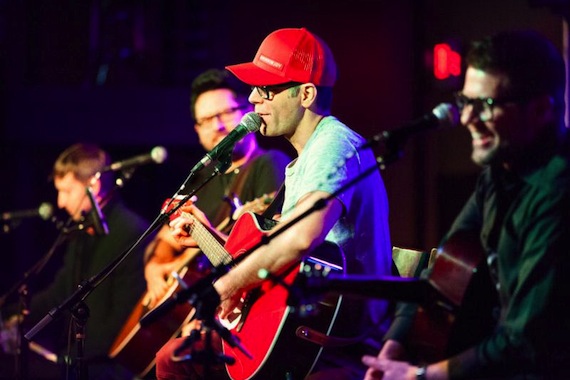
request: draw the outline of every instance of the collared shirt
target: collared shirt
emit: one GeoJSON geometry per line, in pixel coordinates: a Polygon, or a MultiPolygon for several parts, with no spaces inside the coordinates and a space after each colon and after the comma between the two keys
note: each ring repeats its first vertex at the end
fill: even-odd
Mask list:
{"type": "MultiPolygon", "coordinates": [[[[474,192],[455,221],[442,244],[459,232],[471,231],[477,234],[485,255],[492,264],[490,271],[493,276],[499,300],[499,312],[495,328],[466,353],[467,347],[449,348],[457,354],[449,360],[450,378],[507,378],[539,378],[556,376],[560,372],[565,373],[570,357],[570,319],[566,314],[566,306],[570,299],[570,213],[570,163],[568,153],[553,155],[542,163],[528,166],[521,176],[496,167],[488,167],[481,174],[474,192]]],[[[386,338],[403,341],[413,315],[408,307],[400,309],[399,316],[400,321],[394,324],[386,338]]]]}

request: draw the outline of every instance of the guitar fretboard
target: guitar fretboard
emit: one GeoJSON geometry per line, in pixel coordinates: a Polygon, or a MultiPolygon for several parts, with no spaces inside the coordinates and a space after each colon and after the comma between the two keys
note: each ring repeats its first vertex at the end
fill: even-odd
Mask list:
{"type": "Polygon", "coordinates": [[[181,213],[185,216],[193,220],[193,222],[189,230],[189,235],[193,238],[215,268],[221,264],[227,265],[233,260],[232,256],[228,253],[224,247],[207,227],[203,225],[200,221],[191,214],[187,213],[181,213]]]}

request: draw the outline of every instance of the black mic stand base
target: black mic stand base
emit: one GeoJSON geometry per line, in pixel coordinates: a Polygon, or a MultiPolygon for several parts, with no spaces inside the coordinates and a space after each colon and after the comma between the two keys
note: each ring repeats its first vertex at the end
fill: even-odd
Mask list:
{"type": "Polygon", "coordinates": [[[84,358],[85,338],[85,326],[90,315],[90,311],[87,305],[82,300],[72,309],[72,313],[75,330],[74,332],[77,346],[76,365],[77,380],[88,380],[88,369],[84,358]]]}
{"type": "MultiPolygon", "coordinates": [[[[247,350],[240,345],[238,340],[217,320],[216,311],[220,301],[219,295],[211,284],[211,279],[202,279],[209,284],[205,289],[200,289],[199,294],[195,293],[190,297],[193,301],[190,301],[196,310],[195,317],[191,323],[197,324],[192,331],[172,353],[171,360],[177,362],[189,360],[196,364],[193,370],[198,371],[200,365],[203,367],[203,379],[211,379],[216,369],[225,372],[224,368],[218,368],[226,364],[231,365],[235,363],[235,358],[223,354],[221,344],[223,339],[233,347],[237,347],[247,354],[247,350]],[[196,343],[202,342],[203,336],[203,347],[197,347],[196,343]],[[212,335],[216,331],[216,336],[212,335]]],[[[214,269],[213,273],[218,272],[214,269]]]]}

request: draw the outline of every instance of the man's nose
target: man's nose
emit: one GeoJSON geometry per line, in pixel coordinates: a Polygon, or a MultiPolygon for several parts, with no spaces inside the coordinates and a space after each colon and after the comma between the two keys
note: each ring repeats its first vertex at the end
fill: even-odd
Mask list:
{"type": "Polygon", "coordinates": [[[222,122],[221,118],[218,116],[214,119],[215,123],[214,130],[218,131],[219,132],[223,132],[227,130],[227,128],[224,122],[222,122]]]}
{"type": "Polygon", "coordinates": [[[461,111],[460,116],[460,121],[462,125],[467,125],[467,124],[476,122],[480,121],[480,111],[475,108],[472,104],[471,104],[464,106],[461,111]]]}

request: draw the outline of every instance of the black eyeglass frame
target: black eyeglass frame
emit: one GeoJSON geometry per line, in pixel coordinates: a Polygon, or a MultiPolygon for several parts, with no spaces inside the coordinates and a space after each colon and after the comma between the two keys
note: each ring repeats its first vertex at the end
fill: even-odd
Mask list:
{"type": "Polygon", "coordinates": [[[281,92],[290,88],[302,85],[304,83],[296,82],[289,82],[281,84],[268,86],[251,86],[252,91],[256,90],[260,97],[266,100],[272,100],[275,95],[281,92]]]}
{"type": "Polygon", "coordinates": [[[237,106],[229,108],[223,111],[217,113],[213,115],[203,118],[199,120],[195,120],[195,124],[199,127],[202,127],[210,123],[217,118],[222,119],[222,121],[224,117],[229,117],[229,116],[234,114],[238,111],[245,109],[250,105],[246,104],[242,104],[237,106]]]}
{"type": "Polygon", "coordinates": [[[494,113],[493,111],[495,106],[500,106],[508,104],[520,104],[528,101],[528,97],[510,97],[500,98],[486,97],[472,98],[465,96],[461,91],[454,93],[454,100],[460,114],[461,114],[466,106],[470,105],[473,107],[473,111],[477,114],[481,121],[489,121],[493,119],[494,113]],[[489,113],[489,118],[484,118],[480,116],[485,112],[489,113]]]}

